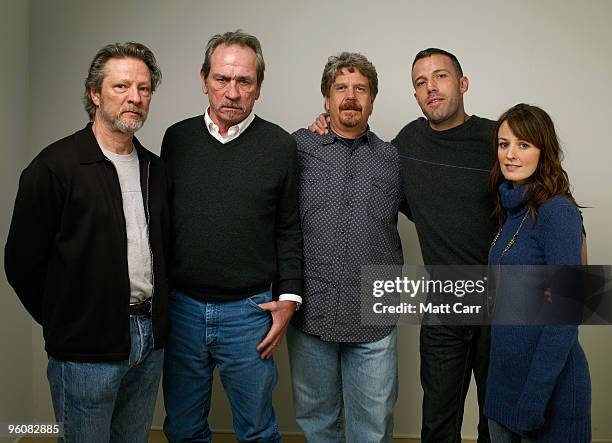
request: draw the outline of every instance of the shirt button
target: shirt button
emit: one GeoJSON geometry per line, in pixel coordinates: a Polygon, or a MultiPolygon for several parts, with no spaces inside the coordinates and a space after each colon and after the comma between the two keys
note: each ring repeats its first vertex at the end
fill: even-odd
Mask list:
{"type": "Polygon", "coordinates": [[[337,285],[336,284],[332,284],[332,288],[336,288],[337,285]]]}

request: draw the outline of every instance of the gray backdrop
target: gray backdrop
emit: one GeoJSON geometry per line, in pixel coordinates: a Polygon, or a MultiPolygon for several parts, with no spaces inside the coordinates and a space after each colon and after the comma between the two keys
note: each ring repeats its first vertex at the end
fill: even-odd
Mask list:
{"type": "MultiPolygon", "coordinates": [[[[260,37],[268,70],[255,113],[292,131],[309,123],[323,108],[319,88],[320,76],[327,57],[342,50],[361,51],[377,66],[380,88],[370,126],[383,139],[391,140],[404,124],[421,115],[412,95],[409,67],[416,52],[430,46],[442,47],[458,55],[471,86],[465,97],[467,113],[493,118],[515,103],[524,102],[540,105],[552,115],[567,152],[565,164],[578,202],[589,207],[583,211],[588,236],[590,264],[610,264],[612,213],[610,202],[612,150],[607,130],[610,125],[611,81],[612,2],[605,0],[582,2],[568,0],[464,1],[440,0],[436,2],[398,1],[365,2],[223,1],[107,1],[103,2],[3,0],[0,4],[0,44],[3,56],[0,74],[0,129],[2,156],[0,223],[0,239],[4,244],[20,171],[41,148],[85,125],[86,115],[81,105],[82,85],[90,59],[104,43],[132,40],[143,42],[155,52],[164,75],[160,89],[154,96],[148,121],[138,135],[143,143],[157,153],[165,128],[174,122],[202,112],[207,101],[201,92],[199,74],[205,43],[212,34],[241,28],[260,37]]],[[[46,377],[46,357],[42,345],[41,330],[29,318],[2,276],[0,282],[0,422],[50,420],[52,415],[46,377]]],[[[580,336],[589,359],[593,385],[593,425],[595,438],[612,440],[612,423],[609,419],[612,395],[611,358],[612,327],[583,327],[580,336]]],[[[406,326],[400,328],[400,394],[396,409],[396,436],[414,436],[419,433],[421,396],[418,372],[418,328],[406,326]]],[[[277,354],[281,380],[274,396],[282,431],[297,431],[291,412],[291,397],[285,349],[277,354]]],[[[421,259],[414,227],[402,216],[400,225],[407,263],[419,263],[421,259]]],[[[216,430],[231,429],[229,409],[217,386],[210,420],[216,430]]],[[[475,435],[476,409],[474,395],[469,394],[463,436],[475,435]]],[[[155,426],[163,423],[162,401],[158,402],[155,426]]]]}

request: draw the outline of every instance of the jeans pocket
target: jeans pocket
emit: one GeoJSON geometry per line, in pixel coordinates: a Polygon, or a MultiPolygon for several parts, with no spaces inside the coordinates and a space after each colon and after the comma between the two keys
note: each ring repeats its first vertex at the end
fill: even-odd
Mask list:
{"type": "Polygon", "coordinates": [[[272,301],[272,296],[271,291],[267,291],[262,293],[256,294],[246,299],[246,303],[250,306],[254,308],[263,313],[268,312],[268,311],[260,307],[259,304],[266,303],[272,301]]]}

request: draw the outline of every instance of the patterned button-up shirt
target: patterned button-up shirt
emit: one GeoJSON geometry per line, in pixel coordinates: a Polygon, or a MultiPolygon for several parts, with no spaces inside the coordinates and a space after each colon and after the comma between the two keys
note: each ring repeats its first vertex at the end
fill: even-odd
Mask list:
{"type": "Polygon", "coordinates": [[[346,342],[371,342],[383,338],[392,330],[392,326],[364,326],[361,321],[360,273],[363,265],[402,265],[403,259],[400,239],[397,229],[397,216],[402,197],[398,154],[394,146],[380,140],[371,130],[350,144],[330,132],[323,136],[302,129],[293,134],[297,141],[300,166],[299,202],[304,244],[304,291],[302,308],[294,315],[293,324],[299,329],[327,341],[346,342]]]}

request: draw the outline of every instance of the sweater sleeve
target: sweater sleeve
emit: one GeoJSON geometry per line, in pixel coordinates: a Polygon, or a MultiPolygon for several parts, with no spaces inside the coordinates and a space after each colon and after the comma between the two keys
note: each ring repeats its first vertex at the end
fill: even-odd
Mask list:
{"type": "Polygon", "coordinates": [[[276,236],[276,255],[277,269],[273,287],[274,299],[278,299],[279,294],[291,294],[302,295],[302,270],[303,266],[302,235],[299,221],[298,202],[298,167],[297,146],[295,141],[292,137],[288,146],[289,153],[286,170],[277,196],[275,238],[276,236]]]}
{"type": "Polygon", "coordinates": [[[171,139],[170,129],[167,129],[163,137],[160,152],[160,157],[164,165],[168,194],[168,199],[171,199],[172,195],[173,184],[172,169],[169,165],[170,161],[171,145],[172,144],[171,139]]]}
{"type": "MultiPolygon", "coordinates": [[[[575,345],[578,339],[578,326],[564,326],[549,325],[544,327],[538,341],[534,355],[532,359],[525,385],[518,402],[519,420],[525,431],[540,428],[544,423],[544,414],[556,384],[557,378],[566,365],[570,351],[575,345]]],[[[542,223],[544,252],[547,265],[580,265],[581,261],[582,225],[577,207],[564,200],[560,203],[539,212],[539,223],[542,223]]]]}
{"type": "Polygon", "coordinates": [[[401,167],[400,169],[400,194],[401,192],[400,199],[401,199],[399,208],[399,212],[403,213],[410,221],[414,222],[414,218],[413,218],[407,198],[407,194],[405,191],[405,184],[401,175],[401,167]]]}
{"type": "Polygon", "coordinates": [[[14,289],[26,309],[38,324],[42,324],[42,303],[49,259],[52,252],[54,242],[59,229],[64,198],[63,187],[57,178],[41,159],[37,158],[24,170],[21,176],[12,219],[5,249],[5,270],[8,281],[14,289]]]}
{"type": "Polygon", "coordinates": [[[161,146],[160,151],[160,157],[165,161],[167,161],[169,153],[170,147],[171,141],[170,143],[171,136],[170,132],[171,130],[169,127],[165,132],[163,137],[161,146]]]}
{"type": "MultiPolygon", "coordinates": [[[[410,221],[414,222],[414,221],[407,197],[406,188],[406,184],[403,177],[403,168],[400,167],[399,171],[400,177],[400,184],[401,200],[399,208],[399,212],[403,213],[410,221]]],[[[402,134],[403,130],[402,129],[390,143],[398,150],[398,157],[399,155],[399,147],[401,144],[400,138],[402,134]]],[[[401,163],[401,158],[399,160],[401,163]]]]}

